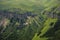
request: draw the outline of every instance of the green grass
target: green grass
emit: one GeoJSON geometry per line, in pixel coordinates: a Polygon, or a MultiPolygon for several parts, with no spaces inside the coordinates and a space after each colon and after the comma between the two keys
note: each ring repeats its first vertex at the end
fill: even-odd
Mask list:
{"type": "Polygon", "coordinates": [[[47,40],[48,38],[39,37],[42,36],[51,28],[53,28],[49,25],[53,22],[54,24],[52,25],[53,27],[56,21],[58,20],[56,19],[49,18],[49,20],[48,18],[44,24],[43,23],[44,27],[41,31],[41,33],[38,37],[37,34],[37,32],[35,35],[32,40],[47,40]]]}
{"type": "MultiPolygon", "coordinates": [[[[52,19],[52,18],[50,18],[48,20],[46,20],[46,22],[44,24],[39,19],[38,17],[39,17],[41,12],[43,12],[44,10],[50,11],[52,7],[59,6],[58,1],[57,0],[0,0],[0,10],[6,10],[6,9],[9,9],[12,10],[13,8],[18,8],[20,9],[23,10],[22,12],[24,11],[31,11],[37,14],[39,14],[39,16],[35,18],[29,20],[33,22],[34,21],[38,25],[39,29],[37,29],[37,30],[41,31],[41,34],[39,36],[37,36],[37,33],[35,35],[32,40],[47,40],[48,38],[42,38],[40,36],[43,36],[52,27],[50,25],[51,22],[54,22],[54,24],[55,24],[56,21],[57,21],[57,19],[52,19]],[[43,24],[43,26],[44,28],[42,30],[39,30],[41,26],[40,23],[41,22],[41,24],[43,24]]],[[[23,33],[23,35],[21,36],[22,39],[26,35],[29,28],[29,25],[24,30],[26,31],[24,31],[25,33],[23,33],[23,30],[22,30],[21,34],[23,33]]],[[[11,27],[7,29],[5,33],[2,34],[7,35],[8,33],[9,35],[7,37],[12,34],[9,34],[10,32],[11,27]],[[9,31],[9,32],[8,32],[9,31]]],[[[34,26],[35,27],[35,25],[33,25],[33,23],[31,23],[32,24],[31,27],[33,27],[34,26]]],[[[32,28],[33,30],[36,30],[36,29],[32,28]]],[[[43,16],[46,17],[46,16],[43,16]]],[[[21,12],[21,11],[20,12],[21,12]]],[[[53,25],[54,26],[54,25],[53,25]]]]}
{"type": "Polygon", "coordinates": [[[39,38],[41,37],[36,35],[38,34],[36,33],[32,40],[47,40],[49,38],[39,38]]]}
{"type": "Polygon", "coordinates": [[[38,11],[43,9],[41,8],[50,8],[54,6],[58,5],[57,0],[0,0],[0,9],[4,9],[2,10],[6,9],[17,8],[19,8],[25,11],[38,11]]]}
{"type": "Polygon", "coordinates": [[[45,24],[44,22],[44,27],[41,31],[41,32],[40,36],[44,35],[50,28],[53,28],[49,25],[52,23],[54,23],[52,26],[54,26],[54,24],[56,23],[57,19],[48,18],[50,19],[46,20],[45,24]]]}

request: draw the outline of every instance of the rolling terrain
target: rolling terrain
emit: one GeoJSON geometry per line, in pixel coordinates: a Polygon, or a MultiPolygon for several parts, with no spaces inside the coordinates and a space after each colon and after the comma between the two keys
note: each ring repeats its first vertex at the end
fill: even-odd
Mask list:
{"type": "Polygon", "coordinates": [[[60,0],[0,0],[0,40],[60,40],[60,0]]]}

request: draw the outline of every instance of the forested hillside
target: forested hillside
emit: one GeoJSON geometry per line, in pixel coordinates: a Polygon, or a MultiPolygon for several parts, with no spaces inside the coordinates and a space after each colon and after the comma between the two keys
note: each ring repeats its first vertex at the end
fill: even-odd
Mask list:
{"type": "Polygon", "coordinates": [[[60,0],[0,0],[0,40],[60,40],[60,0]]]}

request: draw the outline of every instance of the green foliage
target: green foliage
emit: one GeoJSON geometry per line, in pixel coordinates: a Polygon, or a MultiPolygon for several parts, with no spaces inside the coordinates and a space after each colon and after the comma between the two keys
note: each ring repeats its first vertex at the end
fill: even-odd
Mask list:
{"type": "MultiPolygon", "coordinates": [[[[12,13],[16,13],[16,14],[24,14],[24,13],[28,13],[31,12],[32,14],[36,14],[37,16],[33,17],[30,16],[31,18],[29,18],[29,15],[28,18],[21,19],[21,22],[19,18],[19,22],[18,19],[16,17],[14,17],[8,20],[10,20],[10,23],[6,26],[6,29],[2,33],[0,32],[0,36],[1,37],[0,40],[59,40],[60,39],[60,30],[59,27],[57,29],[59,29],[59,30],[54,31],[56,29],[54,28],[55,24],[58,25],[56,23],[58,19],[60,21],[58,17],[60,16],[60,12],[59,12],[60,11],[59,8],[60,8],[60,1],[59,0],[0,0],[0,9],[1,11],[4,11],[4,10],[8,12],[8,11],[12,13]],[[53,31],[50,33],[55,32],[55,34],[54,35],[52,34],[53,36],[50,38],[51,34],[50,34],[50,36],[46,37],[47,35],[49,35],[49,33],[50,31],[49,30],[53,31]],[[19,25],[22,25],[22,27],[20,26],[18,27],[18,25],[16,25],[17,22],[19,23],[19,25]],[[28,23],[28,25],[23,25],[24,23],[28,23]],[[54,16],[54,17],[51,17],[51,16],[54,16]],[[20,27],[20,29],[19,28],[20,27]],[[54,29],[52,30],[52,29],[54,29]],[[55,15],[55,16],[54,15],[55,15]],[[18,27],[18,28],[17,28],[18,27]],[[48,32],[49,31],[49,32],[48,32]],[[48,33],[47,32],[48,32],[48,33]]],[[[3,29],[3,26],[0,26],[0,31],[3,29]]],[[[23,18],[23,17],[20,17],[20,18],[23,18]]],[[[27,16],[25,15],[25,16],[27,16]]],[[[0,18],[1,19],[1,17],[0,18]]],[[[5,16],[4,16],[5,17],[5,16]]],[[[56,26],[57,27],[57,26],[56,26]]]]}

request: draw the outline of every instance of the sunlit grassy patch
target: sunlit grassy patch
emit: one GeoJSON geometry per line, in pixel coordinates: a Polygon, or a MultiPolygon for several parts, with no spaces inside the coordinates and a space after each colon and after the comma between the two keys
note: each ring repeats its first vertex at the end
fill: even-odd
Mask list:
{"type": "Polygon", "coordinates": [[[53,28],[49,25],[53,22],[54,24],[52,25],[53,27],[56,21],[58,20],[56,19],[49,18],[49,20],[48,18],[44,24],[43,23],[44,27],[41,31],[41,33],[38,37],[37,34],[37,32],[35,35],[32,40],[47,40],[48,38],[39,37],[42,36],[51,28],[53,28]]]}
{"type": "Polygon", "coordinates": [[[39,36],[37,36],[37,33],[36,33],[32,40],[47,40],[49,38],[42,38],[39,36]]]}
{"type": "Polygon", "coordinates": [[[49,18],[48,21],[47,19],[44,25],[44,27],[41,31],[41,32],[40,36],[44,35],[50,28],[53,28],[49,25],[53,22],[54,24],[52,25],[53,27],[56,21],[58,20],[56,19],[49,18]]]}

